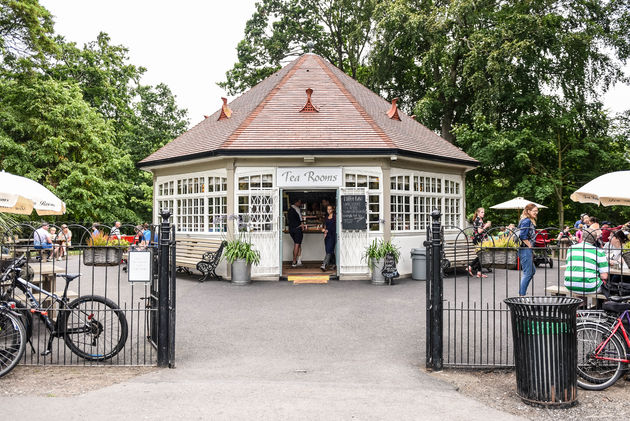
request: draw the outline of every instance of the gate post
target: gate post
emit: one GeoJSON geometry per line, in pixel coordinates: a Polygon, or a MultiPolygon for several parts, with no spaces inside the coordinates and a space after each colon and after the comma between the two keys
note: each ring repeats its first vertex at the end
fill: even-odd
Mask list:
{"type": "Polygon", "coordinates": [[[431,232],[431,238],[426,245],[431,247],[430,276],[427,283],[427,323],[426,342],[427,350],[426,355],[427,359],[426,363],[426,367],[437,371],[442,370],[443,366],[443,282],[441,266],[442,247],[441,228],[440,219],[441,213],[438,209],[434,209],[431,214],[432,219],[431,232]]]}
{"type": "Polygon", "coordinates": [[[169,209],[164,209],[161,213],[162,221],[160,225],[159,244],[159,264],[158,287],[158,338],[157,365],[160,367],[169,367],[169,362],[169,294],[170,290],[169,285],[169,262],[170,232],[171,228],[169,220],[171,213],[169,209]]]}

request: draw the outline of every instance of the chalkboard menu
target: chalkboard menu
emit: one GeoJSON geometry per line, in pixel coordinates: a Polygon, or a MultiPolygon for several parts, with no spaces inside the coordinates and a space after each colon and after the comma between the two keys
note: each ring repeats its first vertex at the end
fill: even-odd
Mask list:
{"type": "Polygon", "coordinates": [[[364,195],[342,195],[341,197],[342,229],[349,230],[367,230],[367,217],[366,200],[364,195]]]}
{"type": "Polygon", "coordinates": [[[399,273],[397,270],[395,257],[392,253],[388,253],[385,257],[382,272],[383,276],[391,283],[391,279],[399,277],[399,273]]]}

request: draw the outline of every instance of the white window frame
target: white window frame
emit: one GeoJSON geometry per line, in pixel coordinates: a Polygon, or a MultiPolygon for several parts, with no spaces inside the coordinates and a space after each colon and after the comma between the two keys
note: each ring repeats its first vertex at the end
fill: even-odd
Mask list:
{"type": "Polygon", "coordinates": [[[252,168],[242,167],[236,169],[234,180],[235,214],[234,222],[236,231],[240,231],[247,230],[251,232],[274,232],[274,215],[273,206],[270,207],[269,212],[263,213],[258,212],[254,217],[253,207],[257,205],[252,199],[253,196],[269,196],[273,197],[273,192],[277,189],[276,184],[276,167],[252,168]],[[248,177],[247,185],[247,189],[240,190],[241,178],[248,177]],[[241,198],[247,198],[247,204],[241,204],[241,198]],[[247,212],[242,212],[242,206],[247,206],[247,212]],[[252,186],[256,180],[260,180],[258,185],[252,186]],[[264,179],[266,179],[266,183],[262,184],[264,179]]]}
{"type": "Polygon", "coordinates": [[[424,232],[431,223],[430,212],[436,207],[440,209],[442,224],[446,226],[448,230],[453,230],[457,227],[462,228],[464,219],[463,210],[463,178],[457,175],[398,169],[392,169],[390,176],[390,203],[392,220],[390,224],[392,232],[402,233],[407,232],[424,232]],[[405,197],[409,197],[410,208],[409,215],[404,214],[401,220],[398,201],[405,197]],[[407,176],[409,181],[407,186],[407,176]]]}
{"type": "Polygon", "coordinates": [[[155,188],[154,208],[159,211],[154,215],[154,222],[159,224],[159,216],[163,208],[168,207],[172,213],[172,222],[176,227],[177,233],[184,233],[205,234],[217,232],[225,232],[227,227],[227,215],[223,214],[219,215],[209,214],[209,201],[211,197],[216,210],[214,202],[219,200],[219,206],[227,212],[227,169],[217,169],[207,171],[156,177],[155,188]],[[214,182],[217,177],[220,181],[221,190],[217,191],[214,182]],[[213,188],[210,192],[209,180],[213,180],[213,188]],[[191,179],[198,179],[197,183],[189,183],[191,179]],[[194,212],[187,212],[191,207],[194,212]]]}
{"type": "Polygon", "coordinates": [[[368,201],[367,206],[367,218],[368,232],[375,233],[383,233],[383,225],[381,222],[383,219],[383,185],[384,181],[382,171],[380,167],[343,167],[343,187],[350,188],[359,188],[358,183],[356,183],[356,177],[361,176],[367,177],[366,193],[368,201]],[[379,185],[378,189],[370,188],[370,177],[378,177],[379,185]],[[376,212],[372,211],[370,207],[371,201],[376,197],[378,197],[378,211],[376,212]],[[351,186],[346,184],[346,175],[355,175],[355,185],[351,186]],[[373,229],[375,224],[378,224],[377,229],[373,229]]]}

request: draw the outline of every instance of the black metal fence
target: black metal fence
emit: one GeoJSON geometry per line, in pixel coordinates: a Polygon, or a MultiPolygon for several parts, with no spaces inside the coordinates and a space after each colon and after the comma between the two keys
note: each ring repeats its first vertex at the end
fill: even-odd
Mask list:
{"type": "Polygon", "coordinates": [[[137,232],[134,225],[124,224],[119,228],[120,236],[111,234],[114,227],[104,225],[88,226],[81,224],[50,224],[48,230],[42,231],[41,223],[24,223],[4,229],[0,237],[0,272],[4,275],[0,284],[1,298],[15,303],[28,327],[30,341],[22,363],[32,365],[148,365],[174,366],[175,320],[175,228],[169,224],[167,212],[163,224],[147,227],[146,233],[137,232]],[[146,259],[135,259],[132,268],[134,274],[130,276],[128,264],[130,253],[142,252],[146,259]],[[150,273],[147,279],[138,279],[138,270],[145,274],[150,273]],[[48,244],[46,233],[50,234],[51,228],[56,228],[48,244]],[[95,237],[94,229],[101,233],[95,237]]]}
{"type": "MultiPolygon", "coordinates": [[[[520,262],[517,238],[520,232],[516,229],[495,228],[485,231],[477,241],[471,228],[463,230],[457,227],[440,226],[438,212],[432,226],[427,233],[427,358],[427,367],[435,369],[445,367],[481,368],[512,367],[514,363],[509,310],[503,302],[505,298],[518,296],[520,283],[523,272],[520,262]],[[435,258],[435,253],[439,253],[439,258],[435,258]]],[[[626,253],[622,245],[602,247],[615,235],[616,229],[605,229],[598,231],[583,231],[577,235],[577,230],[571,229],[566,232],[556,227],[546,227],[533,232],[533,258],[535,273],[526,290],[527,295],[535,296],[558,295],[577,297],[583,299],[583,307],[592,308],[599,307],[606,298],[604,294],[630,294],[629,275],[630,253],[626,253]],[[581,294],[568,290],[565,286],[566,257],[569,248],[576,244],[583,245],[595,241],[610,263],[608,279],[603,292],[581,294]],[[578,236],[583,240],[578,243],[578,236]]]]}

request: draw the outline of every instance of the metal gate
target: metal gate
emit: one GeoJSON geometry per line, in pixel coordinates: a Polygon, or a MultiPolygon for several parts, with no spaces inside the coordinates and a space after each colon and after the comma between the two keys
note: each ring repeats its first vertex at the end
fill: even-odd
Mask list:
{"type": "MultiPolygon", "coordinates": [[[[514,363],[511,325],[509,311],[503,300],[509,297],[518,296],[521,273],[518,258],[518,246],[509,243],[510,238],[514,239],[518,232],[497,228],[484,232],[483,242],[473,243],[472,228],[463,230],[458,227],[440,225],[440,211],[433,211],[433,223],[427,233],[427,297],[426,366],[433,369],[439,369],[443,367],[482,368],[512,367],[514,363]],[[468,267],[481,267],[481,278],[477,277],[476,268],[469,275],[468,267]]],[[[536,231],[533,249],[536,272],[527,290],[528,295],[572,294],[564,289],[564,259],[568,245],[555,240],[560,232],[556,227],[547,227],[536,231]]]]}
{"type": "Polygon", "coordinates": [[[113,227],[103,225],[67,224],[49,224],[58,231],[52,235],[49,248],[35,249],[35,240],[45,235],[41,230],[41,224],[20,224],[3,231],[0,240],[0,271],[4,276],[0,286],[0,293],[4,299],[15,301],[29,326],[31,343],[27,348],[21,363],[31,365],[154,365],[174,367],[175,319],[175,230],[168,220],[171,214],[167,211],[162,214],[164,220],[160,225],[150,226],[143,244],[127,246],[125,242],[135,243],[135,225],[123,224],[120,228],[121,238],[109,235],[113,227]],[[91,346],[97,353],[77,353],[78,339],[72,344],[67,339],[71,316],[79,313],[63,306],[57,299],[63,299],[66,275],[81,274],[68,283],[66,303],[79,302],[87,296],[98,296],[113,303],[114,307],[103,306],[89,311],[102,315],[98,323],[92,323],[97,333],[90,332],[91,346]],[[128,253],[135,248],[150,252],[151,277],[145,282],[129,282],[128,253]],[[19,278],[28,282],[25,293],[14,285],[12,266],[20,257],[25,259],[19,278]],[[109,342],[121,344],[120,349],[108,358],[99,358],[100,344],[109,342]],[[106,337],[109,325],[115,326],[110,338],[106,337]],[[104,247],[99,247],[98,240],[106,242],[104,247]]]}

